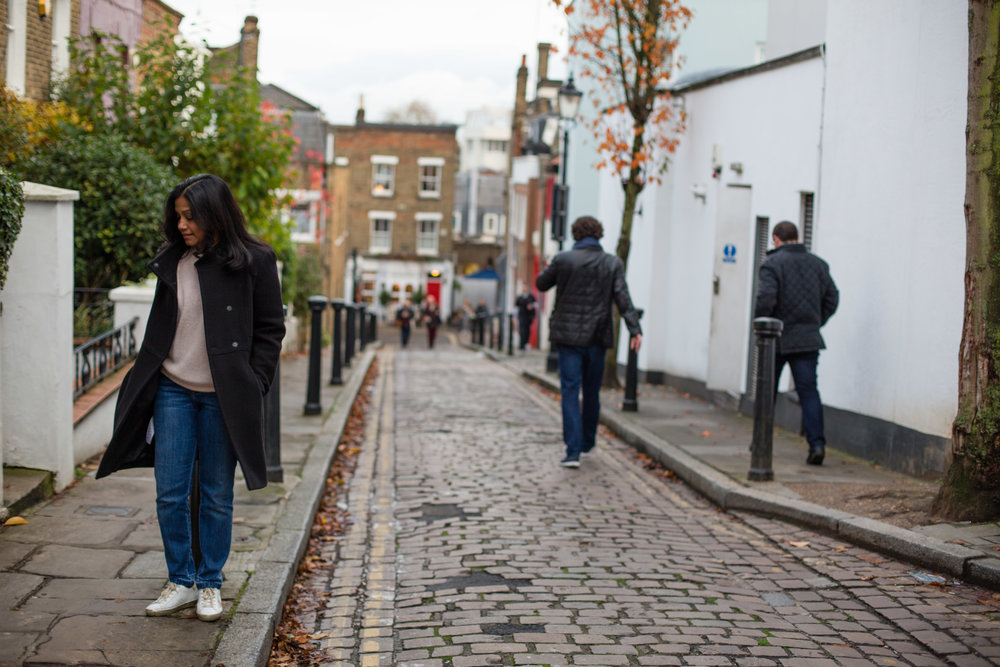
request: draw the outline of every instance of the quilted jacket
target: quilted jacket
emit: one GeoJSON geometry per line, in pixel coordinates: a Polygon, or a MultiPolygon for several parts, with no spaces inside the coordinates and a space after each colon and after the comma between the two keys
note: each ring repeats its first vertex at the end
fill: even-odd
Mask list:
{"type": "Polygon", "coordinates": [[[768,253],[768,257],[760,267],[758,287],[754,312],[755,317],[772,317],[781,320],[784,326],[778,341],[778,353],[785,354],[814,351],[826,348],[820,330],[837,309],[839,294],[825,261],[807,251],[802,243],[782,244],[768,253]]]}
{"type": "Polygon", "coordinates": [[[598,345],[609,349],[613,344],[612,301],[616,304],[632,336],[640,334],[639,316],[631,301],[625,280],[623,264],[617,256],[605,253],[597,242],[585,239],[570,250],[557,254],[546,268],[536,277],[536,287],[543,292],[556,286],[556,300],[550,323],[550,341],[557,345],[587,346],[598,345]]]}

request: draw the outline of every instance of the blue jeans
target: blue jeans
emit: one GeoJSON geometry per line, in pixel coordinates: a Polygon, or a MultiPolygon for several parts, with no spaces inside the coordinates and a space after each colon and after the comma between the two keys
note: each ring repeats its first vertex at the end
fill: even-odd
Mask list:
{"type": "Polygon", "coordinates": [[[577,459],[582,451],[590,451],[595,445],[596,434],[600,409],[600,397],[599,392],[602,384],[606,349],[601,346],[570,346],[558,345],[558,356],[563,426],[563,438],[566,445],[566,456],[570,459],[577,459]],[[579,397],[581,389],[583,394],[582,407],[579,397]]]}
{"type": "Polygon", "coordinates": [[[199,588],[221,588],[222,569],[228,558],[231,543],[236,456],[226,430],[215,394],[191,391],[162,376],[154,407],[155,447],[154,470],[157,494],[157,514],[170,582],[185,586],[195,585],[199,588]],[[193,557],[189,498],[192,488],[192,476],[197,459],[200,500],[198,516],[201,560],[196,569],[193,557]]]}
{"type": "Polygon", "coordinates": [[[824,448],[825,444],[823,413],[817,382],[818,351],[785,354],[778,354],[776,358],[775,383],[776,388],[784,366],[787,362],[791,370],[802,413],[802,425],[811,450],[824,448]]]}

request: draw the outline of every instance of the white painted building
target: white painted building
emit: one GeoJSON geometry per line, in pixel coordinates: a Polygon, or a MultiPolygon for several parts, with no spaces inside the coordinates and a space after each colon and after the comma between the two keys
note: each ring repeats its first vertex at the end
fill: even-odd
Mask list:
{"type": "MultiPolygon", "coordinates": [[[[829,445],[907,472],[943,471],[947,466],[951,425],[957,406],[957,369],[963,305],[967,20],[965,4],[927,0],[852,0],[796,2],[781,0],[770,3],[769,30],[793,30],[798,39],[768,34],[767,60],[759,65],[679,86],[673,101],[686,109],[689,124],[663,184],[643,192],[634,226],[628,279],[637,305],[646,309],[640,367],[651,377],[703,393],[722,403],[747,406],[751,343],[750,327],[757,261],[775,223],[787,219],[810,231],[812,250],[828,261],[841,293],[840,308],[822,332],[829,348],[820,355],[819,378],[829,445]],[[807,35],[817,35],[815,45],[800,42],[807,35]]],[[[619,182],[604,177],[599,189],[599,218],[612,223],[620,219],[623,199],[619,182]]],[[[784,400],[779,407],[779,424],[797,429],[798,406],[784,400]]],[[[617,232],[613,225],[604,247],[612,250],[617,232]]],[[[783,389],[792,386],[786,370],[783,389]]]]}

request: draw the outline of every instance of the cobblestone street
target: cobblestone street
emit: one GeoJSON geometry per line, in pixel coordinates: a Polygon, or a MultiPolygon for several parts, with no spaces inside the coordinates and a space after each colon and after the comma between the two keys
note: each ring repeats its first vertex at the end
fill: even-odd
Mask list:
{"type": "Polygon", "coordinates": [[[327,606],[315,619],[330,665],[507,665],[1000,665],[1000,598],[986,589],[935,580],[912,566],[796,526],[751,515],[722,512],[683,483],[655,476],[641,466],[631,448],[604,436],[579,470],[561,469],[562,442],[558,403],[501,366],[442,340],[438,350],[425,350],[418,337],[407,351],[391,346],[382,349],[366,439],[347,497],[352,524],[330,551],[337,561],[327,606]]]}

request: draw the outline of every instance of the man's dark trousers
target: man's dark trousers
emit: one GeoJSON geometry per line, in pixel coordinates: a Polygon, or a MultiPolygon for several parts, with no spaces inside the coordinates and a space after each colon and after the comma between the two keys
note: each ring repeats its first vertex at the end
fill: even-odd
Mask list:
{"type": "Polygon", "coordinates": [[[401,326],[400,332],[401,336],[401,345],[403,348],[407,347],[411,331],[410,325],[401,326]]]}
{"type": "Polygon", "coordinates": [[[519,345],[521,350],[524,350],[529,343],[530,337],[531,326],[533,322],[533,317],[519,316],[518,320],[519,324],[519,328],[520,340],[519,345]]]}
{"type": "Polygon", "coordinates": [[[606,351],[603,346],[574,346],[558,345],[558,353],[563,429],[563,437],[567,447],[566,458],[573,460],[578,459],[581,453],[589,451],[594,447],[600,410],[600,389],[602,384],[606,351]],[[583,392],[582,410],[579,397],[581,388],[583,392]]]}
{"type": "Polygon", "coordinates": [[[775,369],[775,392],[784,366],[788,364],[792,372],[796,392],[801,406],[802,418],[802,426],[811,450],[820,450],[825,447],[823,411],[817,384],[818,351],[803,352],[777,355],[775,369]]]}

